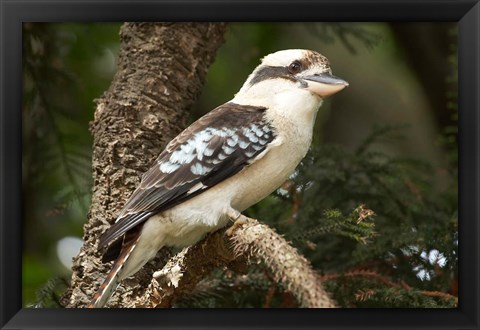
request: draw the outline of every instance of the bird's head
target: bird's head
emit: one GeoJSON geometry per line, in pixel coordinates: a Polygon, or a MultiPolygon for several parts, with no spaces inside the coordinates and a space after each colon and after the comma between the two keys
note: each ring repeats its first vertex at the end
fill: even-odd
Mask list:
{"type": "Polygon", "coordinates": [[[236,96],[237,99],[266,99],[285,92],[295,95],[307,95],[308,93],[319,99],[319,102],[328,96],[337,93],[349,85],[346,81],[333,75],[327,58],[315,51],[298,49],[289,49],[275,52],[264,57],[260,65],[256,67],[252,73],[248,78],[236,96]]]}

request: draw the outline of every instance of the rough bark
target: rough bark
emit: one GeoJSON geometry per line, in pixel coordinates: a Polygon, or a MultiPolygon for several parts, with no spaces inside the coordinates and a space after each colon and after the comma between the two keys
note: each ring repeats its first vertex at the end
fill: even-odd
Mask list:
{"type": "MultiPolygon", "coordinates": [[[[96,248],[98,238],[114,220],[126,200],[139,182],[141,174],[145,172],[169,140],[179,133],[186,123],[188,110],[197,98],[202,89],[208,68],[213,61],[217,49],[223,43],[226,25],[222,23],[127,23],[122,26],[120,33],[121,43],[117,71],[109,89],[97,102],[94,120],[91,125],[91,131],[94,137],[92,162],[94,183],[92,200],[87,223],[84,227],[84,244],[78,256],[74,259],[73,272],[70,289],[64,295],[62,301],[66,307],[83,307],[88,303],[111,265],[102,263],[96,248]]],[[[121,285],[112,299],[109,307],[120,307],[139,294],[141,290],[136,288],[146,288],[151,281],[152,265],[158,263],[158,257],[133,277],[126,281],[125,286],[121,285]],[[124,287],[135,288],[127,292],[124,287]]]]}

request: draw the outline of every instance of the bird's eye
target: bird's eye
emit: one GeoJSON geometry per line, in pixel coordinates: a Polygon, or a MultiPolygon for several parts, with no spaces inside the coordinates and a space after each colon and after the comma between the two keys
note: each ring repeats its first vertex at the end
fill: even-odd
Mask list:
{"type": "Polygon", "coordinates": [[[293,74],[296,74],[300,72],[302,68],[302,64],[298,61],[295,61],[291,63],[288,68],[289,72],[293,74]]]}

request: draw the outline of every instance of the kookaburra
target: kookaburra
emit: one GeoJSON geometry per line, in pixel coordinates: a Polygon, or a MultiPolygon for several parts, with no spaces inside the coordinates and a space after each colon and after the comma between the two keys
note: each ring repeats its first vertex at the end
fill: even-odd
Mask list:
{"type": "Polygon", "coordinates": [[[169,143],[150,168],[143,176],[140,184],[127,201],[116,221],[100,238],[98,248],[102,249],[109,245],[103,261],[116,260],[110,272],[88,307],[103,307],[121,280],[134,274],[164,246],[182,247],[192,245],[209,233],[227,225],[230,219],[239,217],[241,212],[258,202],[277,189],[286,180],[306,154],[310,146],[316,114],[324,98],[340,91],[349,84],[345,81],[332,75],[328,60],[319,53],[308,50],[293,49],[280,51],[265,56],[232,100],[216,108],[192,124],[169,143]]]}

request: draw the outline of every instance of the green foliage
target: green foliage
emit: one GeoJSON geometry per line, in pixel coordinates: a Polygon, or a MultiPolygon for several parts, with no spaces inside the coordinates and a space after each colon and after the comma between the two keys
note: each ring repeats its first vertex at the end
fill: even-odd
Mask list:
{"type": "Polygon", "coordinates": [[[25,23],[23,27],[23,106],[22,111],[23,139],[23,155],[22,159],[25,220],[26,224],[25,229],[24,264],[24,305],[30,305],[37,300],[34,289],[44,284],[50,278],[68,271],[59,261],[55,252],[55,245],[58,240],[68,235],[82,236],[82,225],[85,221],[90,201],[92,184],[91,155],[92,138],[88,131],[88,125],[93,116],[93,100],[107,88],[115,68],[113,54],[110,66],[105,63],[109,50],[118,47],[118,24],[113,25],[91,24],[59,24],[25,23]]]}
{"type": "Polygon", "coordinates": [[[57,206],[51,212],[58,213],[75,204],[82,214],[86,214],[89,203],[92,176],[91,171],[91,136],[84,131],[93,116],[93,100],[107,85],[112,74],[104,79],[81,79],[89,70],[84,67],[86,63],[92,65],[105,49],[104,41],[107,30],[95,28],[95,25],[68,25],[34,24],[28,23],[24,25],[23,51],[25,55],[23,63],[24,85],[24,106],[23,110],[24,136],[24,171],[23,175],[25,184],[42,188],[49,184],[57,206]],[[89,99],[77,96],[87,94],[89,99]],[[71,101],[80,99],[81,103],[71,101]]]}
{"type": "Polygon", "coordinates": [[[229,308],[235,308],[239,306],[247,308],[259,307],[258,292],[265,293],[273,286],[277,287],[277,284],[272,282],[263,272],[255,267],[252,267],[246,275],[238,275],[228,270],[216,270],[207,278],[199,283],[191,294],[181,298],[176,307],[192,308],[212,308],[216,307],[229,308]]]}
{"type": "Polygon", "coordinates": [[[314,24],[316,25],[308,24],[306,25],[309,31],[325,43],[333,43],[338,39],[345,47],[345,48],[353,54],[356,54],[357,52],[354,42],[363,44],[367,49],[371,50],[377,46],[382,40],[382,35],[370,31],[358,23],[349,23],[334,22],[330,23],[314,24]]]}
{"type": "Polygon", "coordinates": [[[36,295],[35,303],[31,305],[27,305],[27,307],[40,308],[58,308],[62,307],[60,300],[62,294],[68,287],[68,281],[63,278],[59,277],[53,277],[47,281],[44,285],[37,290],[36,295]]]}
{"type": "MultiPolygon", "coordinates": [[[[392,157],[376,151],[369,151],[372,144],[379,140],[385,140],[398,135],[398,127],[381,127],[374,130],[364,141],[355,152],[350,153],[337,146],[322,146],[315,149],[310,157],[302,166],[297,181],[301,189],[303,204],[298,218],[301,223],[301,233],[306,231],[325,232],[316,242],[317,248],[310,253],[304,249],[315,267],[329,273],[337,272],[344,273],[353,269],[368,270],[390,277],[392,282],[400,281],[420,290],[429,290],[448,293],[452,280],[456,277],[458,256],[457,207],[457,191],[450,187],[443,193],[437,193],[433,184],[432,169],[429,165],[417,160],[398,157],[392,157]],[[346,233],[339,234],[335,226],[331,227],[331,220],[336,218],[342,221],[336,227],[344,225],[339,211],[329,216],[327,221],[317,215],[325,209],[333,209],[346,212],[359,203],[375,212],[374,220],[375,232],[371,231],[372,227],[358,228],[345,226],[346,233]],[[427,254],[437,254],[437,260],[428,259],[427,254]],[[423,281],[418,277],[424,277],[423,281]]],[[[390,307],[388,294],[394,291],[377,291],[377,307],[390,307]],[[380,292],[384,293],[383,300],[379,299],[380,292]]],[[[412,300],[410,307],[421,307],[417,300],[412,300]]],[[[456,185],[456,179],[452,178],[451,186],[456,185]]],[[[351,285],[357,290],[367,289],[351,285]]],[[[336,299],[341,293],[334,291],[336,299]]],[[[351,215],[349,225],[355,219],[351,215]]],[[[365,226],[368,222],[359,222],[365,226]]]]}

